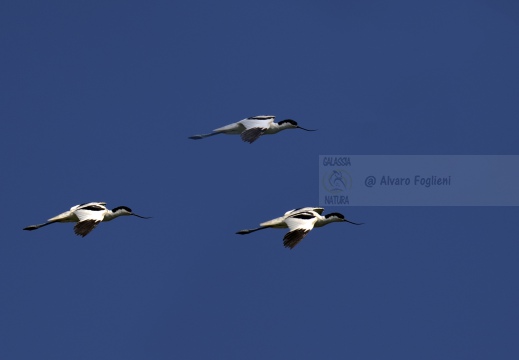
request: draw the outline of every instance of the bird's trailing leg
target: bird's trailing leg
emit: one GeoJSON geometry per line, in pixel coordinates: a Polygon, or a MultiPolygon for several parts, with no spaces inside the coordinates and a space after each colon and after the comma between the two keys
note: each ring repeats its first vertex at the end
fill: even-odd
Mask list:
{"type": "Polygon", "coordinates": [[[221,133],[219,132],[213,132],[213,133],[197,135],[190,136],[189,139],[192,139],[197,140],[205,138],[219,134],[221,133]]]}
{"type": "Polygon", "coordinates": [[[264,226],[253,229],[247,229],[236,232],[236,234],[247,234],[264,229],[271,227],[269,226],[264,226]]]}
{"type": "Polygon", "coordinates": [[[41,224],[33,225],[25,227],[23,230],[27,230],[30,231],[35,230],[40,228],[51,224],[56,222],[58,221],[51,221],[41,224]]]}

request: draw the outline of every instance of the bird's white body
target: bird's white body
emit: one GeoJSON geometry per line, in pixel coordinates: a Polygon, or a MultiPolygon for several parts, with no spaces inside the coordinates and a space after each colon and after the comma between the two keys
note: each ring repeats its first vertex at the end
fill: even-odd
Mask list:
{"type": "Polygon", "coordinates": [[[284,123],[280,125],[274,122],[275,116],[267,115],[265,116],[258,116],[245,119],[239,121],[213,130],[213,132],[222,133],[230,135],[238,135],[245,131],[253,128],[257,128],[266,129],[262,134],[274,134],[282,130],[286,129],[291,128],[290,123],[284,123]]]}
{"type": "Polygon", "coordinates": [[[109,219],[105,219],[105,215],[112,212],[106,208],[106,203],[102,202],[92,202],[78,205],[76,205],[70,208],[70,210],[66,211],[47,220],[47,222],[77,222],[81,221],[85,219],[90,219],[102,221],[108,221],[114,218],[114,215],[109,219]],[[96,208],[97,210],[93,210],[90,208],[96,208]]]}
{"type": "Polygon", "coordinates": [[[106,202],[91,202],[73,206],[68,210],[47,220],[47,222],[42,224],[28,226],[23,230],[34,230],[47,225],[58,222],[75,222],[77,223],[74,228],[76,234],[84,237],[97,226],[100,222],[104,222],[112,220],[117,217],[122,216],[127,216],[131,215],[143,218],[147,218],[133,213],[127,206],[120,206],[110,210],[106,208],[106,202]]]}
{"type": "Polygon", "coordinates": [[[271,115],[261,115],[257,116],[251,117],[239,121],[213,130],[213,133],[192,136],[189,138],[196,140],[219,134],[236,135],[240,135],[243,141],[251,143],[257,140],[262,135],[275,134],[283,130],[299,128],[308,131],[315,131],[302,128],[294,120],[288,119],[275,123],[275,116],[271,115]]]}
{"type": "Polygon", "coordinates": [[[301,212],[309,211],[310,212],[314,212],[320,216],[324,210],[323,208],[311,207],[303,207],[305,208],[300,208],[287,211],[283,216],[264,222],[259,224],[262,227],[283,228],[287,228],[288,226],[285,220],[291,216],[301,212]]]}
{"type": "Polygon", "coordinates": [[[294,248],[314,227],[321,227],[333,222],[348,222],[356,225],[360,225],[359,223],[355,223],[345,219],[343,215],[338,213],[333,213],[323,216],[322,213],[325,209],[318,207],[304,207],[287,211],[283,216],[261,223],[259,228],[242,230],[236,233],[241,234],[248,234],[252,232],[268,228],[289,228],[289,232],[284,237],[284,247],[294,248]]]}

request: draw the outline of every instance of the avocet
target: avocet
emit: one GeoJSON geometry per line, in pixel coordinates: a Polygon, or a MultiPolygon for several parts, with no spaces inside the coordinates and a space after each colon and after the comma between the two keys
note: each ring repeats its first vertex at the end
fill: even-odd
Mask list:
{"type": "Polygon", "coordinates": [[[141,218],[146,219],[150,218],[134,214],[131,209],[125,206],[120,206],[116,207],[111,210],[107,209],[105,202],[91,202],[73,206],[69,210],[49,219],[43,224],[32,225],[25,228],[22,230],[35,230],[54,223],[72,222],[76,222],[74,229],[75,234],[84,237],[94,229],[100,222],[112,220],[120,216],[128,216],[132,215],[141,218]]]}
{"type": "Polygon", "coordinates": [[[356,225],[362,225],[362,223],[356,223],[346,219],[341,213],[331,213],[323,216],[322,213],[325,209],[318,207],[305,207],[288,211],[282,216],[260,224],[260,227],[253,229],[249,229],[238,231],[237,234],[246,234],[268,228],[289,228],[289,232],[285,234],[283,240],[284,246],[292,249],[315,227],[321,227],[333,222],[347,222],[356,225]]]}
{"type": "Polygon", "coordinates": [[[268,115],[261,115],[247,118],[231,124],[216,129],[211,133],[191,136],[188,138],[196,140],[220,134],[236,135],[240,135],[243,141],[246,142],[252,143],[258,139],[262,135],[275,134],[283,130],[290,129],[301,129],[307,131],[317,131],[315,130],[310,130],[299,126],[297,122],[291,119],[282,120],[278,123],[274,122],[276,116],[268,115]]]}

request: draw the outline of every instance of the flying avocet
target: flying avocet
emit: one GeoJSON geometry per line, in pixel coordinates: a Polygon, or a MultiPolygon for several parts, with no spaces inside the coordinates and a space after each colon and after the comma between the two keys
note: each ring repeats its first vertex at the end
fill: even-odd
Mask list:
{"type": "Polygon", "coordinates": [[[113,220],[115,218],[121,216],[127,216],[131,215],[146,219],[150,218],[134,214],[131,209],[125,206],[118,206],[111,210],[107,209],[105,202],[91,202],[73,206],[69,210],[49,219],[44,224],[32,225],[25,228],[22,230],[33,230],[58,222],[74,222],[78,223],[74,227],[75,234],[84,237],[96,227],[100,222],[113,220]]]}
{"type": "Polygon", "coordinates": [[[260,224],[260,227],[253,229],[249,229],[238,231],[237,234],[246,234],[268,228],[289,228],[289,232],[284,236],[283,240],[284,246],[293,249],[307,234],[311,230],[315,227],[321,227],[333,222],[347,222],[356,225],[360,225],[363,223],[356,223],[345,219],[343,215],[339,213],[331,213],[323,216],[321,215],[324,209],[319,207],[305,207],[288,211],[282,216],[260,224]]]}
{"type": "Polygon", "coordinates": [[[192,136],[188,138],[196,140],[219,134],[237,135],[239,134],[244,142],[254,143],[262,134],[275,134],[283,130],[290,129],[301,129],[307,131],[317,131],[315,130],[311,130],[300,127],[297,122],[291,119],[282,120],[278,123],[274,123],[275,116],[269,115],[261,115],[247,118],[231,124],[215,129],[212,133],[192,136]]]}

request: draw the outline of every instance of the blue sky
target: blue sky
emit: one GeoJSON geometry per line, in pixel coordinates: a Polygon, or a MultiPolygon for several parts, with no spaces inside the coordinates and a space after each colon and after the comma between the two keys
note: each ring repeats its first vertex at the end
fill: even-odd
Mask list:
{"type": "Polygon", "coordinates": [[[292,251],[282,248],[283,230],[266,230],[243,237],[234,234],[297,207],[318,205],[318,156],[326,154],[494,154],[517,154],[519,99],[519,7],[511,1],[442,1],[380,1],[218,1],[173,2],[103,1],[3,2],[0,6],[1,83],[0,110],[1,213],[4,233],[0,242],[0,359],[50,358],[55,359],[319,359],[489,359],[517,359],[519,351],[517,208],[511,207],[368,207],[328,208],[366,225],[358,227],[335,223],[312,232],[292,251]],[[20,229],[55,215],[78,203],[105,200],[110,208],[123,204],[152,219],[123,218],[101,225],[85,238],[75,237],[71,224],[57,224],[29,233],[20,229]],[[237,137],[219,136],[196,142],[186,138],[261,113],[292,119],[317,132],[287,131],[246,145],[237,137]]]}

